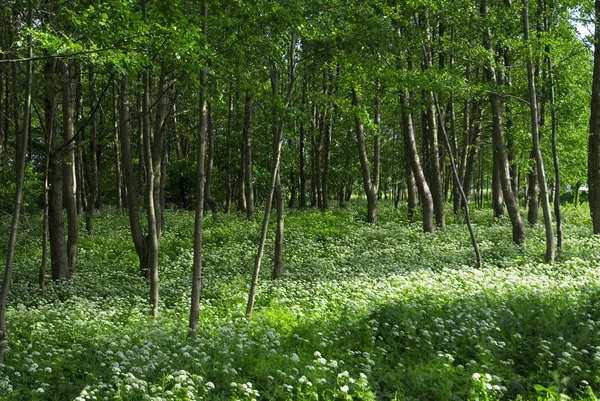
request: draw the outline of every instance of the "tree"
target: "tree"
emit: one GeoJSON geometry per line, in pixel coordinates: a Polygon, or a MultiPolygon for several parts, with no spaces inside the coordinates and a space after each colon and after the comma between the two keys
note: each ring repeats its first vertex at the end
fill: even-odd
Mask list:
{"type": "MultiPolygon", "coordinates": [[[[25,101],[22,129],[19,136],[19,141],[16,159],[17,174],[16,175],[16,187],[9,238],[7,248],[7,252],[6,261],[2,283],[0,290],[0,364],[4,364],[4,354],[8,337],[8,333],[6,321],[6,306],[12,275],[12,271],[14,262],[16,241],[19,222],[19,218],[23,200],[23,191],[25,172],[27,148],[28,143],[31,109],[31,105],[33,81],[32,77],[33,73],[33,50],[31,34],[27,36],[27,60],[26,78],[25,101]]],[[[28,10],[27,27],[33,27],[33,1],[28,1],[28,10]]]]}

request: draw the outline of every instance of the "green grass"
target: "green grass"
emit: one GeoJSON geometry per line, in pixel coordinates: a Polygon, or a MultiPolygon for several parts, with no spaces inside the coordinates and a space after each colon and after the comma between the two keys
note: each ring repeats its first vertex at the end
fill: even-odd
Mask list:
{"type": "MultiPolygon", "coordinates": [[[[287,212],[283,280],[271,282],[273,241],[267,243],[254,316],[250,322],[243,316],[260,227],[259,220],[249,222],[236,215],[205,219],[203,297],[198,340],[186,340],[191,276],[193,213],[173,211],[167,213],[166,230],[160,242],[161,311],[158,320],[150,318],[146,299],[150,285],[138,275],[138,265],[129,234],[127,217],[107,208],[95,220],[96,237],[81,236],[78,270],[71,284],[51,285],[43,298],[37,293],[37,272],[40,255],[39,216],[23,221],[8,313],[10,336],[5,367],[0,365],[0,399],[5,400],[244,400],[469,400],[560,399],[561,395],[584,400],[595,400],[593,392],[600,392],[600,238],[592,236],[588,210],[584,207],[565,209],[565,244],[554,265],[543,264],[544,234],[541,227],[529,230],[527,247],[512,245],[508,220],[494,221],[489,210],[475,211],[474,222],[484,259],[484,267],[477,271],[466,227],[448,216],[448,229],[433,235],[421,233],[420,224],[407,225],[404,211],[381,205],[379,227],[363,223],[364,204],[326,211],[287,212]]],[[[0,217],[0,239],[5,243],[7,217],[0,217]]]]}

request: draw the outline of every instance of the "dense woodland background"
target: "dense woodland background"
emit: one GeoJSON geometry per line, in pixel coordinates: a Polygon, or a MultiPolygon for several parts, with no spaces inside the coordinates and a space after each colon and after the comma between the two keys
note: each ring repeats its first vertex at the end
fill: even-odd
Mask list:
{"type": "Polygon", "coordinates": [[[481,252],[469,209],[484,209],[495,218],[508,220],[513,235],[505,234],[518,246],[526,246],[528,232],[543,224],[545,262],[553,262],[564,241],[561,205],[590,201],[590,233],[600,234],[600,151],[600,30],[586,32],[600,25],[600,2],[481,0],[415,1],[411,2],[334,0],[320,1],[136,1],[0,0],[0,203],[0,213],[10,217],[0,307],[0,364],[8,339],[6,311],[17,247],[17,229],[31,216],[41,216],[39,272],[35,278],[42,296],[48,284],[75,280],[82,244],[96,235],[95,216],[107,205],[128,217],[128,242],[137,255],[138,274],[149,283],[151,316],[160,316],[161,238],[169,232],[167,216],[174,210],[196,211],[187,229],[194,249],[188,279],[192,279],[188,335],[197,338],[201,305],[204,214],[210,215],[214,225],[228,214],[240,213],[250,222],[262,219],[245,315],[252,316],[265,248],[273,280],[282,278],[289,245],[284,239],[284,210],[316,208],[322,212],[359,203],[361,220],[376,226],[379,221],[378,204],[393,205],[409,223],[419,222],[424,232],[444,231],[447,223],[466,222],[477,258],[467,263],[482,267],[481,252]],[[275,233],[269,233],[269,218],[273,209],[275,233]]]}

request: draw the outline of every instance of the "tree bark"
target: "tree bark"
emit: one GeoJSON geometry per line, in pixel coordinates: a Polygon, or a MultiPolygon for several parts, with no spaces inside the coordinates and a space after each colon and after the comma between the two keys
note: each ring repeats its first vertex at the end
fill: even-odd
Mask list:
{"type": "MultiPolygon", "coordinates": [[[[98,151],[97,140],[97,122],[95,113],[91,112],[90,121],[89,155],[86,159],[86,173],[87,178],[89,199],[87,199],[85,217],[87,235],[94,236],[93,223],[93,218],[94,210],[99,194],[99,181],[97,155],[98,151]]],[[[96,106],[94,82],[94,74],[90,71],[89,76],[90,91],[89,89],[90,110],[94,110],[96,106]]]]}
{"type": "MultiPolygon", "coordinates": [[[[555,175],[554,192],[554,211],[556,220],[557,240],[557,248],[561,250],[563,237],[562,228],[562,220],[560,204],[561,180],[559,160],[557,146],[557,121],[555,99],[555,90],[553,78],[553,65],[551,56],[551,47],[548,43],[546,46],[546,60],[549,91],[549,98],[551,109],[551,127],[553,163],[555,175]]],[[[545,17],[546,32],[550,32],[550,25],[549,18],[545,17]]]]}
{"type": "Polygon", "coordinates": [[[405,149],[408,149],[411,168],[414,175],[422,206],[423,224],[423,231],[431,233],[434,232],[433,213],[433,199],[428,185],[419,159],[412,119],[410,114],[409,101],[408,102],[409,95],[407,90],[403,90],[400,95],[401,99],[402,113],[402,122],[404,142],[405,149]]]}
{"type": "Polygon", "coordinates": [[[502,191],[502,187],[500,179],[500,163],[495,152],[493,156],[492,177],[492,206],[494,218],[502,218],[504,215],[503,196],[502,191]]]}
{"type": "Polygon", "coordinates": [[[283,253],[284,231],[284,199],[280,176],[280,172],[278,169],[274,196],[275,198],[275,203],[277,215],[277,221],[275,242],[274,263],[274,267],[272,275],[273,279],[281,279],[283,267],[283,253]]]}
{"type": "Polygon", "coordinates": [[[114,85],[113,104],[112,115],[113,137],[114,162],[115,172],[116,205],[119,212],[121,212],[123,208],[123,204],[124,196],[122,186],[121,159],[119,140],[119,134],[117,102],[117,84],[114,85]]]}
{"type": "Polygon", "coordinates": [[[227,158],[226,163],[226,190],[225,209],[225,213],[228,214],[231,212],[231,207],[233,200],[233,193],[232,168],[232,140],[231,136],[233,123],[233,97],[232,82],[229,86],[228,107],[228,114],[226,130],[226,148],[227,146],[226,153],[227,158]]]}
{"type": "Polygon", "coordinates": [[[253,96],[248,90],[245,97],[245,106],[244,127],[243,131],[244,135],[244,185],[246,209],[246,218],[251,219],[255,210],[253,190],[252,173],[252,120],[253,96]]]}
{"type": "MultiPolygon", "coordinates": [[[[28,36],[28,58],[30,59],[27,63],[25,99],[22,128],[18,140],[19,145],[17,146],[18,152],[16,156],[16,185],[9,238],[7,248],[6,261],[2,283],[0,290],[0,364],[4,364],[4,355],[8,338],[8,334],[6,322],[6,308],[7,298],[11,281],[20,211],[22,206],[25,169],[30,121],[33,66],[32,57],[32,41],[30,36],[28,36]]],[[[30,0],[28,8],[28,26],[33,28],[33,2],[30,0]]]]}
{"type": "Polygon", "coordinates": [[[211,210],[213,219],[216,219],[218,214],[218,204],[212,197],[211,191],[213,163],[214,163],[215,134],[212,122],[212,104],[207,101],[207,126],[206,130],[207,144],[207,149],[205,175],[205,184],[204,197],[206,205],[211,210]]]}
{"type": "MultiPolygon", "coordinates": [[[[159,289],[158,260],[158,221],[156,213],[155,200],[155,184],[158,174],[154,173],[155,164],[153,160],[152,141],[152,136],[150,118],[150,108],[151,104],[150,91],[151,83],[150,70],[148,67],[143,74],[143,83],[144,87],[142,103],[143,115],[143,133],[144,161],[146,173],[146,186],[145,191],[146,213],[148,229],[148,235],[147,239],[148,249],[148,264],[150,275],[150,304],[154,318],[158,316],[159,289]]],[[[146,7],[146,0],[143,0],[144,8],[146,7]]]]}
{"type": "MultiPolygon", "coordinates": [[[[306,160],[305,151],[305,140],[304,123],[301,118],[299,129],[299,169],[300,191],[299,208],[306,208],[307,204],[306,191],[306,179],[305,166],[306,160]]],[[[307,84],[303,83],[302,92],[302,110],[304,110],[306,103],[306,85],[307,84]]]]}
{"type": "MultiPolygon", "coordinates": [[[[532,139],[532,145],[536,162],[537,179],[539,184],[546,236],[546,249],[545,258],[546,262],[553,262],[555,255],[555,248],[553,228],[551,212],[547,190],[543,161],[539,139],[539,114],[537,106],[537,98],[534,73],[530,53],[527,62],[529,97],[530,102],[532,139]]],[[[523,15],[524,37],[525,42],[529,43],[529,27],[528,0],[523,0],[523,15]]]]}
{"type": "MultiPolygon", "coordinates": [[[[514,242],[518,244],[524,244],[526,239],[525,232],[517,200],[512,190],[510,172],[506,147],[504,136],[502,116],[502,101],[497,90],[497,79],[495,67],[488,62],[485,66],[486,78],[492,89],[489,93],[489,99],[491,104],[493,125],[492,130],[494,152],[498,154],[501,184],[502,184],[503,194],[513,231],[512,237],[514,242]]],[[[483,33],[483,40],[484,46],[489,53],[492,53],[491,28],[487,26],[488,8],[487,0],[482,0],[480,11],[484,24],[483,33]]]]}
{"type": "MultiPolygon", "coordinates": [[[[295,73],[295,51],[297,44],[295,31],[291,33],[291,38],[288,57],[289,67],[289,72],[287,91],[284,99],[279,93],[279,80],[280,72],[274,62],[269,61],[270,78],[273,98],[277,100],[274,104],[272,125],[274,138],[273,141],[273,162],[269,190],[266,202],[265,209],[257,254],[254,267],[246,311],[246,316],[251,317],[256,297],[259,275],[272,204],[276,187],[280,186],[280,171],[281,153],[283,130],[283,124],[279,107],[279,101],[282,100],[283,110],[287,109],[291,103],[296,76],[295,73]]],[[[277,212],[278,219],[276,239],[276,246],[274,270],[278,270],[280,276],[282,264],[283,230],[283,195],[281,194],[277,203],[278,213],[277,212]]]]}
{"type": "Polygon", "coordinates": [[[533,148],[530,153],[530,158],[534,163],[531,170],[528,174],[527,198],[528,216],[528,223],[533,226],[537,223],[539,206],[539,190],[537,176],[537,168],[535,158],[535,153],[533,148]]]}
{"type": "Polygon", "coordinates": [[[84,169],[86,168],[83,162],[83,151],[84,131],[82,125],[83,103],[83,90],[81,66],[77,65],[76,71],[75,94],[75,126],[79,134],[75,140],[76,170],[76,185],[77,191],[76,196],[78,215],[83,214],[87,207],[85,187],[85,178],[84,169]]]}
{"type": "Polygon", "coordinates": [[[71,66],[67,63],[61,61],[60,66],[62,74],[62,98],[63,120],[63,140],[64,142],[62,170],[63,180],[63,199],[66,207],[67,217],[67,229],[68,233],[67,246],[68,263],[70,272],[69,273],[70,278],[74,273],[76,268],[78,247],[79,219],[76,201],[76,179],[75,168],[76,164],[73,140],[74,132],[74,117],[72,96],[71,73],[71,66]]]}
{"type": "Polygon", "coordinates": [[[139,216],[138,194],[133,165],[132,161],[131,140],[129,117],[129,82],[126,76],[119,81],[119,113],[120,121],[119,126],[125,184],[127,196],[127,202],[129,213],[130,230],[136,251],[140,264],[140,274],[145,277],[149,277],[148,256],[147,242],[143,234],[139,216]]]}
{"type": "Polygon", "coordinates": [[[69,269],[64,229],[63,204],[62,152],[61,148],[62,142],[59,136],[58,104],[56,82],[60,82],[57,72],[56,59],[50,59],[46,64],[44,73],[46,85],[44,105],[45,109],[45,125],[48,135],[48,139],[52,150],[49,165],[49,183],[50,187],[49,198],[49,232],[52,276],[53,281],[69,280],[69,269]]]}
{"type": "Polygon", "coordinates": [[[376,226],[378,222],[377,207],[377,189],[372,181],[369,163],[367,154],[365,137],[364,132],[364,124],[359,114],[360,104],[356,91],[352,88],[352,104],[355,108],[355,114],[354,118],[361,169],[363,182],[363,186],[367,199],[367,222],[376,226]]]}
{"type": "MultiPolygon", "coordinates": [[[[274,195],[278,180],[278,173],[280,166],[282,138],[282,126],[275,123],[273,128],[274,134],[274,146],[273,163],[271,171],[271,176],[268,195],[266,200],[265,209],[257,254],[255,261],[246,311],[246,316],[251,317],[253,310],[258,284],[260,269],[264,252],[264,247],[267,233],[270,214],[273,202],[274,195]]],[[[277,91],[279,78],[279,71],[273,66],[271,66],[271,81],[274,95],[277,95],[277,91]]]]}
{"type": "MultiPolygon", "coordinates": [[[[200,109],[200,125],[196,143],[196,204],[194,230],[194,253],[192,283],[190,314],[188,337],[195,339],[197,334],[199,318],[201,292],[202,288],[201,282],[202,274],[202,240],[205,187],[205,160],[208,112],[208,108],[206,98],[208,76],[206,68],[203,68],[200,75],[200,97],[199,101],[200,109]]],[[[203,18],[202,27],[202,31],[206,32],[206,25],[208,2],[205,0],[202,3],[202,14],[203,18]]]]}
{"type": "Polygon", "coordinates": [[[470,213],[468,201],[460,183],[457,169],[455,164],[449,139],[445,129],[443,115],[439,106],[439,103],[434,94],[434,99],[438,113],[442,135],[449,155],[454,178],[454,182],[457,187],[465,205],[465,217],[467,226],[469,231],[472,244],[476,257],[476,264],[479,269],[482,265],[482,258],[472,224],[470,218],[470,213]]]}

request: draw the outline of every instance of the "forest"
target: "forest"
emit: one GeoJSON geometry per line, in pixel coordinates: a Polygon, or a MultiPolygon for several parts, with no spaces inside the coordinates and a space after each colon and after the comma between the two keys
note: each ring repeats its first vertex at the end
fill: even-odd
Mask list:
{"type": "Polygon", "coordinates": [[[0,377],[0,400],[471,400],[596,400],[600,393],[600,135],[600,0],[395,0],[0,0],[0,377]]]}

